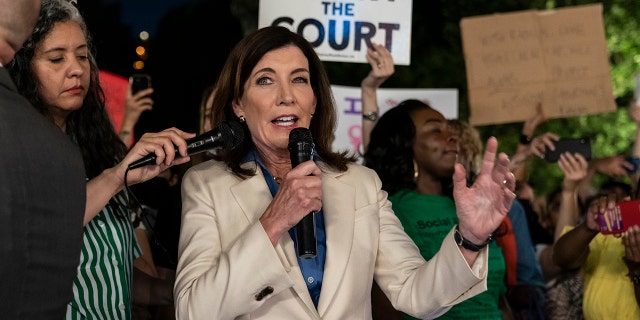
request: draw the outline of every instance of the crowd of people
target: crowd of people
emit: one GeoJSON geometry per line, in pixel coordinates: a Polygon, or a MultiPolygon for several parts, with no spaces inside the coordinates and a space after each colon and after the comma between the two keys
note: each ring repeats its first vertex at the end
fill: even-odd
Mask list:
{"type": "MultiPolygon", "coordinates": [[[[427,102],[408,98],[380,116],[376,91],[394,72],[393,56],[383,45],[374,44],[366,53],[371,70],[362,81],[362,154],[332,149],[337,117],[328,76],[312,45],[301,36],[282,27],[264,27],[244,37],[233,49],[214,85],[202,92],[200,134],[227,122],[239,122],[244,138],[239,145],[189,157],[187,141],[197,135],[174,128],[147,133],[132,141],[132,131],[141,114],[153,107],[153,87],[136,93],[127,88],[123,125],[116,133],[106,110],[90,31],[74,3],[66,0],[0,0],[0,132],[7,150],[0,171],[1,274],[8,280],[0,288],[0,312],[10,319],[463,319],[640,319],[640,227],[633,226],[615,235],[603,234],[597,221],[603,213],[614,211],[616,203],[638,198],[638,172],[623,155],[589,159],[580,154],[563,153],[556,164],[564,174],[559,190],[540,196],[527,181],[527,162],[553,148],[560,137],[551,132],[536,135],[536,128],[546,121],[541,109],[523,124],[521,142],[512,154],[498,153],[498,138],[481,139],[477,130],[461,119],[448,119],[427,102]],[[296,161],[290,134],[294,128],[306,128],[313,142],[305,161],[296,161]],[[301,242],[300,220],[311,217],[316,251],[312,257],[298,255],[296,249],[301,242]],[[153,153],[156,162],[132,170],[130,164],[153,153]],[[595,185],[595,175],[611,176],[610,183],[595,185]]],[[[629,116],[640,126],[640,105],[632,104],[629,116]]],[[[640,139],[636,139],[633,156],[640,157],[640,139]]]]}

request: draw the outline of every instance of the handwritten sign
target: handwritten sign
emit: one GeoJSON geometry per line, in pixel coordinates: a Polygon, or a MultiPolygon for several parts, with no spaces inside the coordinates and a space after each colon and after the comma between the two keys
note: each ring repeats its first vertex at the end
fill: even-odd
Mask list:
{"type": "Polygon", "coordinates": [[[347,1],[304,0],[260,0],[258,27],[263,27],[275,25],[286,27],[304,37],[311,43],[320,58],[324,61],[353,62],[366,63],[366,50],[374,43],[383,44],[393,54],[395,63],[399,65],[410,65],[412,14],[412,0],[371,0],[347,1]]]}
{"type": "Polygon", "coordinates": [[[535,113],[537,104],[541,104],[546,118],[560,118],[614,111],[616,107],[613,94],[602,15],[602,4],[596,4],[544,11],[532,10],[466,18],[460,20],[466,66],[470,112],[470,124],[482,125],[524,121],[535,113]]]}

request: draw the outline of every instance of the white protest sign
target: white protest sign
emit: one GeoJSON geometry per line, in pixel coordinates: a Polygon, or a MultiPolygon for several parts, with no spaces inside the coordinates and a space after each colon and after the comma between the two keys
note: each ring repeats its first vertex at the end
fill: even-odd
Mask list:
{"type": "MultiPolygon", "coordinates": [[[[361,128],[362,118],[361,91],[359,87],[350,87],[333,85],[332,90],[336,104],[338,123],[335,135],[335,139],[332,145],[334,150],[350,150],[355,153],[361,152],[362,132],[361,128]]],[[[435,109],[442,113],[445,118],[450,119],[458,119],[458,89],[410,89],[378,88],[377,95],[380,115],[406,99],[415,99],[423,101],[427,103],[435,109]]]]}
{"type": "Polygon", "coordinates": [[[259,9],[259,28],[274,25],[286,27],[304,37],[312,44],[321,60],[326,61],[351,62],[366,63],[366,50],[373,43],[383,44],[393,55],[395,64],[402,65],[410,65],[412,14],[412,0],[363,0],[352,2],[312,0],[260,0],[259,9]]]}

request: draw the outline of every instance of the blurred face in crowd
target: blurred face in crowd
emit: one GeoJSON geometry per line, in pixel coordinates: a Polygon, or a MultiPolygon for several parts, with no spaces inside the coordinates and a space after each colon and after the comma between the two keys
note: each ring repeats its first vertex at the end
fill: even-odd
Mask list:
{"type": "Polygon", "coordinates": [[[32,62],[32,69],[38,82],[38,92],[43,101],[48,107],[49,114],[53,117],[55,123],[62,128],[69,113],[82,107],[90,82],[90,72],[89,51],[86,39],[81,28],[76,22],[70,21],[56,23],[44,40],[37,45],[32,62]]]}
{"type": "Polygon", "coordinates": [[[26,39],[28,39],[32,32],[37,20],[41,4],[41,0],[0,0],[0,8],[2,8],[2,12],[0,12],[0,64],[7,65],[14,57],[15,53],[19,50],[26,39]]]}
{"type": "Polygon", "coordinates": [[[449,129],[448,123],[442,114],[432,108],[415,111],[411,114],[416,131],[413,149],[415,160],[420,169],[421,173],[425,171],[432,176],[439,178],[443,178],[450,177],[453,173],[459,149],[458,140],[454,132],[449,129]]]}
{"type": "Polygon", "coordinates": [[[293,128],[300,127],[309,128],[312,116],[315,111],[316,103],[316,98],[310,83],[309,63],[302,51],[297,46],[290,45],[267,52],[253,69],[244,87],[244,93],[242,97],[233,103],[234,113],[245,118],[254,143],[261,153],[278,153],[287,152],[289,133],[293,128]]]}

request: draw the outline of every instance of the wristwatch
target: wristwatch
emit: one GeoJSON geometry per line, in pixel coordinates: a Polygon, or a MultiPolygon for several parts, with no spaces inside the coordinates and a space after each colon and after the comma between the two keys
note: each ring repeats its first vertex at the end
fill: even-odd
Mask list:
{"type": "Polygon", "coordinates": [[[378,112],[374,111],[370,112],[365,114],[364,112],[362,115],[363,119],[371,121],[376,121],[378,118],[378,112]]]}
{"type": "Polygon", "coordinates": [[[489,236],[489,237],[484,243],[480,244],[475,244],[468,240],[463,238],[458,225],[456,225],[454,233],[454,239],[458,246],[462,246],[462,247],[471,251],[477,252],[481,250],[483,248],[487,246],[492,239],[492,236],[489,236]]]}
{"type": "Polygon", "coordinates": [[[526,135],[521,133],[520,135],[519,142],[521,144],[526,145],[530,144],[532,140],[531,139],[530,137],[526,135]]]}

